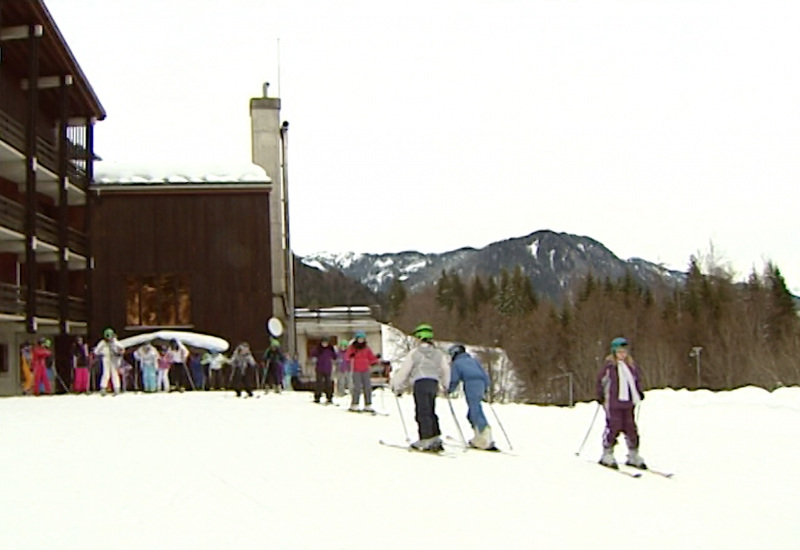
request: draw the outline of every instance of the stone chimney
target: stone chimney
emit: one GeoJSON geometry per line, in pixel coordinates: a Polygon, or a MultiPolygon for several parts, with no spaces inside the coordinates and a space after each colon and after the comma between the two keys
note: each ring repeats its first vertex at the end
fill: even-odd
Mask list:
{"type": "Polygon", "coordinates": [[[281,99],[267,97],[268,82],[264,84],[264,97],[250,99],[250,109],[252,136],[252,155],[253,163],[263,168],[272,182],[272,190],[270,196],[270,235],[273,302],[273,314],[286,324],[289,319],[289,313],[286,307],[288,303],[286,263],[287,252],[285,246],[287,242],[282,171],[281,160],[282,149],[280,115],[281,99]]]}

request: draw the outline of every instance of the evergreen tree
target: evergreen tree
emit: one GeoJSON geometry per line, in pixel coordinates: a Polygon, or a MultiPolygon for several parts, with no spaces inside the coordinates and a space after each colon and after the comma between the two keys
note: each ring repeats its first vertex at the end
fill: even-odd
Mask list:
{"type": "Polygon", "coordinates": [[[769,289],[767,328],[770,339],[783,344],[788,338],[797,332],[799,320],[793,298],[778,267],[770,262],[766,268],[765,278],[769,289]]]}
{"type": "Polygon", "coordinates": [[[389,297],[388,295],[390,314],[393,317],[399,314],[407,298],[407,292],[402,282],[399,278],[395,278],[392,282],[389,292],[389,297]]]}
{"type": "Polygon", "coordinates": [[[457,311],[459,316],[463,318],[469,306],[466,289],[458,274],[451,270],[449,278],[451,290],[451,294],[453,305],[457,311]]]}
{"type": "Polygon", "coordinates": [[[439,279],[436,284],[436,301],[439,306],[447,310],[448,312],[452,310],[454,304],[452,292],[452,287],[450,278],[445,270],[443,268],[439,279]]]}

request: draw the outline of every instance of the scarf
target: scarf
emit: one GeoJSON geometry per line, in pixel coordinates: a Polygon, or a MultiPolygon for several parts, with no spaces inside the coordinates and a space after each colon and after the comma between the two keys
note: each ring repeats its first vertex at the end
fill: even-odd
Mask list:
{"type": "Polygon", "coordinates": [[[637,404],[642,400],[636,388],[635,379],[632,372],[626,363],[620,360],[617,364],[618,384],[619,388],[618,395],[618,399],[620,402],[633,400],[634,404],[637,404]]]}

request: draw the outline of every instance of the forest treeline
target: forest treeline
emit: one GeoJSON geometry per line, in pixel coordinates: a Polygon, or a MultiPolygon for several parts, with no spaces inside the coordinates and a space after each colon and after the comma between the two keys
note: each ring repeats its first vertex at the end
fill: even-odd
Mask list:
{"type": "Polygon", "coordinates": [[[800,320],[793,299],[776,264],[766,264],[762,273],[752,272],[746,282],[734,282],[732,274],[717,266],[701,266],[699,260],[692,256],[684,285],[642,288],[629,273],[617,280],[599,279],[589,273],[578,288],[566,289],[572,298],[561,305],[539,299],[530,281],[519,267],[495,277],[474,277],[466,282],[453,272],[443,271],[435,286],[415,293],[408,293],[400,281],[395,281],[388,295],[390,322],[407,333],[422,321],[434,324],[437,339],[504,348],[511,360],[527,401],[541,403],[567,403],[570,397],[568,380],[572,378],[575,401],[594,399],[595,376],[607,354],[611,338],[624,335],[631,343],[631,352],[642,369],[645,388],[702,388],[721,390],[752,384],[768,389],[800,383],[800,320]]]}

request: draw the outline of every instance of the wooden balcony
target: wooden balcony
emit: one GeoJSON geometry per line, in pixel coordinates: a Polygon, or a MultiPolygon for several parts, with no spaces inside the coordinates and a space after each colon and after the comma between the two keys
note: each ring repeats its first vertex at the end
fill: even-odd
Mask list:
{"type": "MultiPolygon", "coordinates": [[[[24,206],[6,197],[0,196],[0,252],[15,252],[20,253],[24,252],[25,238],[25,210],[24,206]]],[[[53,252],[58,250],[58,225],[55,220],[42,214],[36,214],[36,236],[46,251],[53,252]]],[[[87,254],[88,240],[85,234],[72,228],[67,228],[67,247],[73,254],[85,257],[87,254]]]]}
{"type": "MultiPolygon", "coordinates": [[[[26,179],[25,144],[25,129],[23,124],[6,112],[0,110],[0,176],[24,186],[26,179]]],[[[38,162],[37,181],[37,191],[52,198],[57,204],[59,200],[59,184],[58,179],[59,167],[58,148],[55,143],[40,136],[37,140],[37,158],[38,162]]],[[[68,185],[67,190],[68,195],[67,200],[69,204],[85,204],[85,192],[88,188],[88,178],[86,171],[70,160],[67,164],[68,185]]],[[[73,159],[73,154],[81,148],[68,141],[68,156],[73,159]]]]}
{"type": "MultiPolygon", "coordinates": [[[[0,315],[24,320],[26,312],[26,287],[4,283],[0,283],[0,315]]],[[[57,320],[58,316],[59,294],[42,290],[36,290],[36,315],[40,318],[57,320]]],[[[75,322],[86,322],[88,317],[85,299],[70,296],[67,297],[68,305],[68,320],[75,322]]]]}

